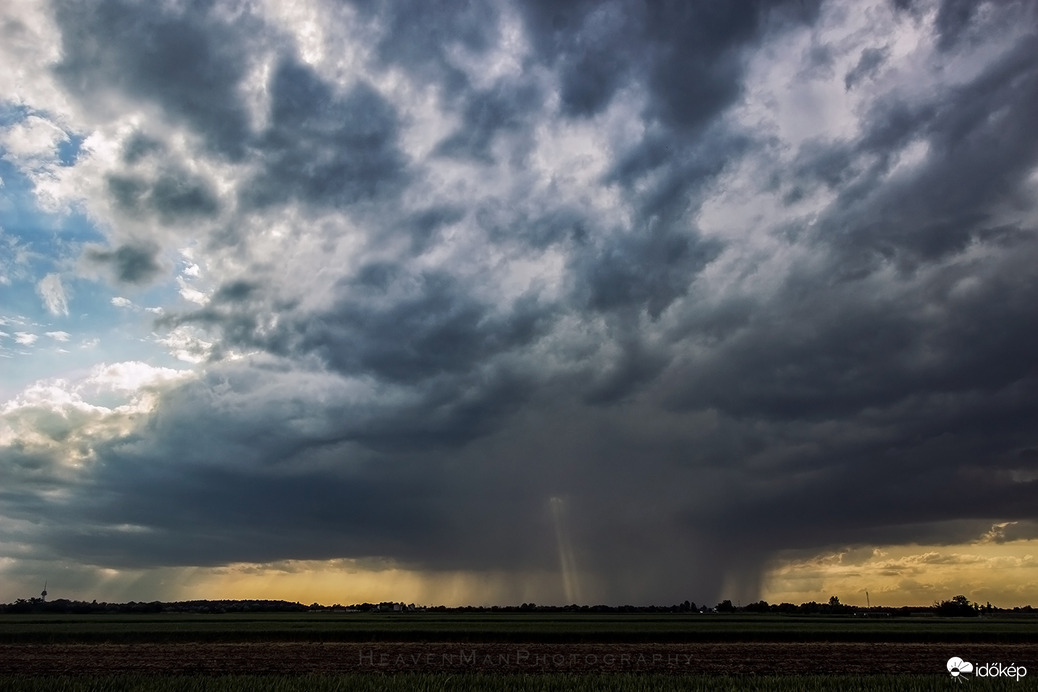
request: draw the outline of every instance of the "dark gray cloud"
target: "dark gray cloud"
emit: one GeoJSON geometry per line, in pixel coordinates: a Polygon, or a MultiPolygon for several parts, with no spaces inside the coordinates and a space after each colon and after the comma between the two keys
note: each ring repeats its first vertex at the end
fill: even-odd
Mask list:
{"type": "Polygon", "coordinates": [[[560,95],[564,114],[577,117],[593,115],[604,108],[643,58],[634,51],[637,41],[629,40],[643,20],[641,7],[628,3],[568,3],[530,2],[522,5],[533,38],[537,43],[538,55],[551,57],[559,69],[560,95]]]}
{"type": "Polygon", "coordinates": [[[522,129],[525,114],[544,99],[533,86],[521,85],[506,85],[494,90],[471,92],[465,100],[462,112],[462,122],[457,131],[441,142],[436,151],[442,155],[469,157],[485,161],[491,161],[490,148],[498,132],[514,132],[522,129]]]}
{"type": "Polygon", "coordinates": [[[259,347],[282,356],[316,355],[331,370],[353,376],[368,375],[390,383],[415,384],[442,374],[460,375],[501,354],[528,346],[546,333],[553,320],[553,306],[540,303],[535,295],[522,296],[509,306],[496,307],[472,297],[458,280],[437,271],[414,275],[396,264],[377,263],[362,266],[356,276],[340,286],[340,298],[327,310],[302,313],[273,333],[259,329],[257,304],[245,300],[256,295],[256,285],[242,280],[221,287],[208,308],[168,320],[177,324],[199,323],[219,327],[228,342],[245,347],[259,347]]]}
{"type": "Polygon", "coordinates": [[[577,2],[570,3],[530,2],[521,4],[539,54],[554,62],[559,72],[563,112],[576,116],[592,115],[607,105],[615,92],[630,80],[645,80],[651,91],[650,114],[678,131],[703,126],[736,98],[740,91],[741,51],[767,25],[808,20],[816,11],[817,3],[755,3],[741,6],[706,3],[659,3],[646,6],[628,2],[599,3],[577,2]]]}
{"type": "Polygon", "coordinates": [[[245,12],[231,19],[217,2],[191,2],[150,5],[120,0],[108,0],[88,6],[74,2],[55,2],[55,13],[62,35],[62,60],[55,68],[65,87],[88,107],[108,109],[106,97],[113,93],[155,104],[165,115],[184,120],[215,150],[232,157],[242,156],[249,133],[248,119],[237,90],[249,66],[247,44],[264,40],[260,25],[245,12]]]}
{"type": "Polygon", "coordinates": [[[364,83],[356,85],[343,97],[335,96],[329,86],[310,69],[293,61],[282,61],[271,79],[271,125],[258,142],[258,148],[265,161],[264,170],[250,186],[245,200],[260,205],[297,199],[312,203],[340,206],[384,196],[396,189],[406,180],[405,159],[396,145],[397,127],[395,109],[376,91],[364,83]]]}
{"type": "Polygon", "coordinates": [[[532,366],[521,353],[547,334],[557,317],[558,307],[541,302],[535,294],[522,296],[507,306],[495,306],[472,296],[458,280],[446,274],[431,272],[415,275],[397,264],[373,263],[361,267],[356,276],[339,285],[339,299],[324,311],[298,313],[283,319],[277,330],[264,329],[263,316],[269,309],[291,315],[289,305],[271,306],[256,283],[239,281],[221,286],[208,307],[184,316],[169,318],[170,323],[203,325],[221,331],[223,348],[260,349],[293,360],[316,358],[334,377],[369,378],[386,386],[402,388],[396,405],[379,405],[359,421],[344,421],[333,437],[379,449],[417,449],[442,446],[455,447],[485,435],[530,396],[532,366]]]}
{"type": "Polygon", "coordinates": [[[878,71],[887,58],[889,53],[889,49],[885,48],[867,48],[862,51],[858,63],[845,75],[844,82],[847,89],[853,88],[858,82],[871,77],[878,71]]]}
{"type": "MultiPolygon", "coordinates": [[[[1021,275],[1021,259],[1012,259],[993,272],[969,292],[960,292],[975,276],[968,265],[956,264],[890,293],[877,292],[877,285],[869,280],[847,281],[818,290],[819,278],[790,284],[756,317],[752,330],[737,320],[706,363],[695,363],[679,380],[684,385],[672,390],[675,404],[682,407],[715,406],[739,416],[747,415],[784,419],[832,419],[887,407],[925,392],[974,394],[982,386],[991,395],[1031,375],[1029,351],[1036,335],[1025,314],[1029,311],[1028,298],[1038,285],[1021,275]],[[938,310],[940,318],[927,314],[938,310]]],[[[1038,248],[1031,243],[1015,247],[1022,257],[1031,258],[1038,248]]],[[[693,321],[685,338],[696,339],[699,331],[693,321]]],[[[710,333],[711,346],[719,338],[710,333]]]]}
{"type": "Polygon", "coordinates": [[[614,602],[756,598],[762,572],[778,550],[977,539],[995,523],[1036,521],[1036,265],[1038,41],[1020,4],[901,3],[872,9],[876,29],[837,3],[517,3],[507,6],[370,3],[318,8],[321,30],[365,45],[348,69],[294,35],[290,12],[276,28],[256,10],[231,15],[217,4],[151,5],[105,2],[93,10],[59,3],[62,87],[86,110],[144,103],[171,121],[126,134],[101,186],[124,239],[86,254],[124,283],[144,284],[160,276],[160,253],[192,238],[204,306],[171,306],[157,327],[205,341],[209,358],[194,378],[155,388],[156,406],[138,419],[86,443],[97,461],[73,481],[60,473],[59,444],[12,449],[7,471],[20,487],[0,495],[5,516],[52,516],[40,530],[40,548],[92,564],[150,566],[336,557],[387,558],[417,569],[550,570],[558,567],[550,500],[564,503],[587,599],[614,602]],[[918,54],[901,55],[893,31],[914,33],[918,54]],[[47,484],[64,487],[63,499],[41,500],[47,484]],[[247,107],[244,87],[263,95],[247,107]]]}
{"type": "Polygon", "coordinates": [[[1009,203],[1032,170],[1038,138],[1023,124],[1038,114],[1035,83],[1038,73],[1033,57],[1038,38],[1032,34],[1019,40],[1001,59],[968,84],[938,96],[938,101],[916,105],[879,103],[873,120],[875,128],[862,139],[855,158],[866,152],[873,155],[873,163],[840,193],[846,200],[834,225],[846,229],[830,236],[837,243],[846,242],[847,251],[858,259],[872,255],[894,260],[907,269],[964,249],[975,233],[987,225],[993,209],[1004,201],[1009,203]],[[897,186],[880,183],[898,159],[891,155],[913,139],[928,144],[927,156],[919,173],[897,186]],[[1004,136],[1007,130],[1019,134],[1009,139],[1004,136]]]}
{"type": "Polygon", "coordinates": [[[171,170],[161,174],[153,181],[122,175],[113,175],[108,178],[108,190],[118,207],[127,214],[139,217],[150,213],[155,215],[164,225],[213,216],[219,209],[219,202],[208,184],[203,180],[182,171],[171,170]]]}
{"type": "Polygon", "coordinates": [[[463,207],[448,205],[439,205],[417,212],[403,223],[411,238],[411,249],[414,254],[420,254],[434,245],[441,230],[463,219],[466,211],[463,207]]]}
{"type": "Polygon", "coordinates": [[[116,280],[121,283],[136,284],[145,284],[152,280],[160,273],[161,269],[157,256],[159,249],[156,245],[146,242],[124,244],[111,251],[99,250],[89,250],[86,257],[92,262],[109,267],[116,280]]]}
{"type": "Polygon", "coordinates": [[[416,382],[437,374],[468,371],[478,363],[503,351],[528,345],[550,326],[550,312],[533,297],[519,300],[500,316],[489,306],[472,299],[453,278],[438,274],[426,274],[418,277],[392,276],[393,268],[377,266],[364,268],[354,290],[330,312],[301,325],[301,348],[318,352],[332,369],[347,373],[367,373],[391,382],[416,382]],[[401,298],[386,306],[380,298],[386,292],[392,292],[401,283],[412,284],[401,298]]]}
{"type": "MultiPolygon", "coordinates": [[[[392,107],[374,90],[360,83],[343,96],[336,95],[312,70],[295,59],[276,29],[265,26],[247,10],[230,16],[220,4],[205,2],[143,8],[115,0],[87,10],[76,3],[59,4],[57,16],[63,30],[63,60],[56,69],[65,86],[89,104],[105,104],[104,96],[114,92],[126,99],[152,101],[168,116],[183,119],[215,152],[236,160],[251,155],[262,160],[262,171],[246,192],[245,199],[250,204],[267,204],[297,197],[334,205],[366,200],[400,185],[405,161],[395,145],[396,118],[392,107]],[[252,125],[241,91],[253,61],[266,49],[283,55],[270,78],[270,126],[260,133],[252,125]]],[[[213,211],[215,203],[206,190],[181,178],[160,178],[151,192],[153,204],[166,216],[213,211]]],[[[109,187],[119,204],[135,209],[143,192],[139,184],[116,178],[109,187]]],[[[161,144],[141,134],[130,141],[123,155],[132,164],[149,151],[161,150],[161,144]]]]}
{"type": "MultiPolygon", "coordinates": [[[[170,391],[147,427],[98,447],[104,462],[92,479],[93,493],[70,505],[53,507],[48,519],[55,550],[64,556],[126,567],[184,564],[218,565],[230,560],[277,560],[290,552],[300,558],[319,559],[344,555],[380,557],[388,555],[404,564],[445,569],[525,566],[532,558],[542,565],[556,553],[541,544],[550,527],[514,544],[500,542],[517,518],[539,522],[544,498],[529,495],[538,485],[523,477],[530,467],[517,468],[517,458],[489,473],[480,458],[444,438],[454,416],[469,417],[454,426],[469,437],[476,417],[486,415],[480,400],[472,400],[470,409],[449,411],[431,395],[402,412],[399,403],[385,402],[378,411],[341,395],[342,383],[327,373],[315,372],[308,377],[313,390],[322,392],[327,406],[315,409],[308,393],[297,391],[300,374],[268,362],[268,367],[220,367],[210,377],[170,391]],[[515,475],[517,483],[507,490],[499,484],[498,469],[515,475]],[[471,524],[473,507],[478,507],[486,526],[471,524]],[[456,473],[444,473],[445,464],[459,464],[456,473]],[[185,425],[193,429],[190,438],[183,434],[185,425]]],[[[38,510],[19,498],[22,513],[30,517],[38,510]]]]}
{"type": "Polygon", "coordinates": [[[978,8],[977,3],[960,0],[942,0],[936,17],[936,27],[939,33],[938,45],[945,50],[953,48],[968,30],[978,8]]]}
{"type": "Polygon", "coordinates": [[[663,310],[677,298],[687,293],[698,272],[720,253],[719,243],[698,239],[690,235],[674,233],[672,229],[649,229],[633,238],[624,238],[605,247],[598,256],[591,256],[588,266],[580,274],[579,288],[587,291],[586,302],[591,309],[607,311],[629,307],[639,310],[644,309],[652,318],[658,318],[663,310]]]}
{"type": "Polygon", "coordinates": [[[428,80],[442,85],[449,96],[461,95],[469,85],[469,79],[450,57],[451,49],[458,46],[477,55],[486,54],[501,38],[497,30],[497,22],[500,16],[494,5],[462,4],[442,1],[423,3],[419,6],[408,3],[382,3],[361,0],[351,5],[382,30],[375,46],[379,59],[387,64],[400,66],[416,73],[422,81],[428,80]]]}

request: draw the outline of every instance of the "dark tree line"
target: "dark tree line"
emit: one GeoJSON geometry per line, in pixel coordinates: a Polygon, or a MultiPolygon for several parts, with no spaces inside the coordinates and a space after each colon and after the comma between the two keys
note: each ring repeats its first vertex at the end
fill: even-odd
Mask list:
{"type": "Polygon", "coordinates": [[[46,601],[40,598],[18,599],[13,603],[0,604],[0,613],[51,613],[74,614],[109,613],[150,613],[173,612],[216,613],[252,612],[304,612],[309,609],[302,604],[271,600],[203,600],[172,602],[164,602],[158,601],[117,603],[76,601],[65,599],[46,601]]]}
{"type": "Polygon", "coordinates": [[[790,603],[771,604],[762,600],[743,606],[724,600],[713,607],[699,606],[691,601],[666,606],[656,605],[582,605],[548,606],[531,603],[501,606],[417,606],[400,602],[367,603],[325,606],[317,603],[307,606],[300,603],[275,600],[203,600],[168,602],[162,601],[117,603],[76,601],[65,599],[45,600],[41,598],[17,599],[14,603],[0,604],[0,613],[63,613],[68,614],[189,612],[200,613],[277,612],[331,611],[336,612],[511,612],[561,613],[566,612],[593,613],[768,613],[790,615],[866,615],[899,616],[930,614],[945,617],[972,617],[994,613],[1038,613],[1031,605],[1011,608],[997,608],[988,603],[982,606],[959,594],[949,600],[939,601],[928,607],[876,607],[866,608],[844,604],[834,595],[825,604],[812,601],[797,605],[790,603]]]}

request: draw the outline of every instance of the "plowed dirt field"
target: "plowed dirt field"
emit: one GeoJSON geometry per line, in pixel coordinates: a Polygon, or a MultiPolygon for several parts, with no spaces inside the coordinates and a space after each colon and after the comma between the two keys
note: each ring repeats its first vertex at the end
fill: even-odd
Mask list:
{"type": "Polygon", "coordinates": [[[402,642],[338,643],[289,642],[206,643],[0,644],[0,674],[55,675],[86,675],[131,673],[162,674],[287,674],[365,672],[439,672],[564,673],[651,672],[715,674],[861,674],[941,672],[951,655],[971,660],[1013,662],[1034,661],[1037,652],[1034,644],[811,643],[684,643],[590,644],[402,642]]]}

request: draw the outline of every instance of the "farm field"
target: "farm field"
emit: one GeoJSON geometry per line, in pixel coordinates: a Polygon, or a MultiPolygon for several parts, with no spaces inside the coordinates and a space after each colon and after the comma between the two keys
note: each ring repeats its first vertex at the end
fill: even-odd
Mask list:
{"type": "MultiPolygon", "coordinates": [[[[876,676],[864,677],[851,675],[798,677],[788,676],[680,676],[623,674],[617,675],[601,674],[579,675],[551,674],[511,675],[464,674],[447,676],[435,674],[405,674],[382,676],[348,674],[342,675],[185,677],[111,676],[92,677],[22,678],[9,681],[3,689],[15,692],[245,692],[263,691],[282,692],[548,692],[575,690],[582,692],[668,692],[672,691],[715,692],[821,692],[836,691],[861,692],[946,692],[953,683],[945,676],[932,675],[876,676]]],[[[991,690],[1008,688],[1005,682],[977,680],[971,682],[971,689],[991,690]]]]}
{"type": "MultiPolygon", "coordinates": [[[[92,615],[0,615],[0,689],[28,690],[73,689],[369,689],[486,689],[616,689],[621,680],[623,689],[657,689],[939,689],[951,683],[944,666],[950,657],[1024,666],[1038,676],[1038,618],[1005,616],[980,619],[805,617],[775,615],[431,613],[396,614],[339,613],[92,615]]],[[[971,683],[1005,685],[1015,681],[974,679],[971,683]]]]}
{"type": "Polygon", "coordinates": [[[750,641],[791,642],[830,641],[865,642],[945,642],[1038,643],[1038,615],[1009,615],[980,618],[938,618],[934,617],[864,618],[849,616],[791,616],[775,614],[579,613],[500,613],[484,612],[346,613],[253,613],[207,614],[188,613],[71,615],[67,614],[0,615],[0,643],[114,642],[325,641],[355,642],[376,641],[424,642],[746,642],[750,641]]]}

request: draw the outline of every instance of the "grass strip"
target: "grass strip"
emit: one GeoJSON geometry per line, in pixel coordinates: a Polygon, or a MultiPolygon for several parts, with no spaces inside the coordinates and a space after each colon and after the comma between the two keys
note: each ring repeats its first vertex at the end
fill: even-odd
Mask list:
{"type": "MultiPolygon", "coordinates": [[[[833,690],[844,692],[877,692],[895,689],[906,692],[947,692],[950,680],[947,675],[691,676],[649,674],[516,674],[512,675],[401,673],[397,674],[367,674],[268,676],[235,675],[227,676],[147,676],[143,675],[30,677],[20,676],[0,677],[0,689],[15,692],[242,692],[250,691],[291,692],[448,692],[550,692],[568,690],[591,692],[622,690],[636,692],[668,692],[672,690],[714,692],[819,692],[833,690]]],[[[992,681],[976,679],[970,681],[972,690],[995,688],[992,681]]]]}

